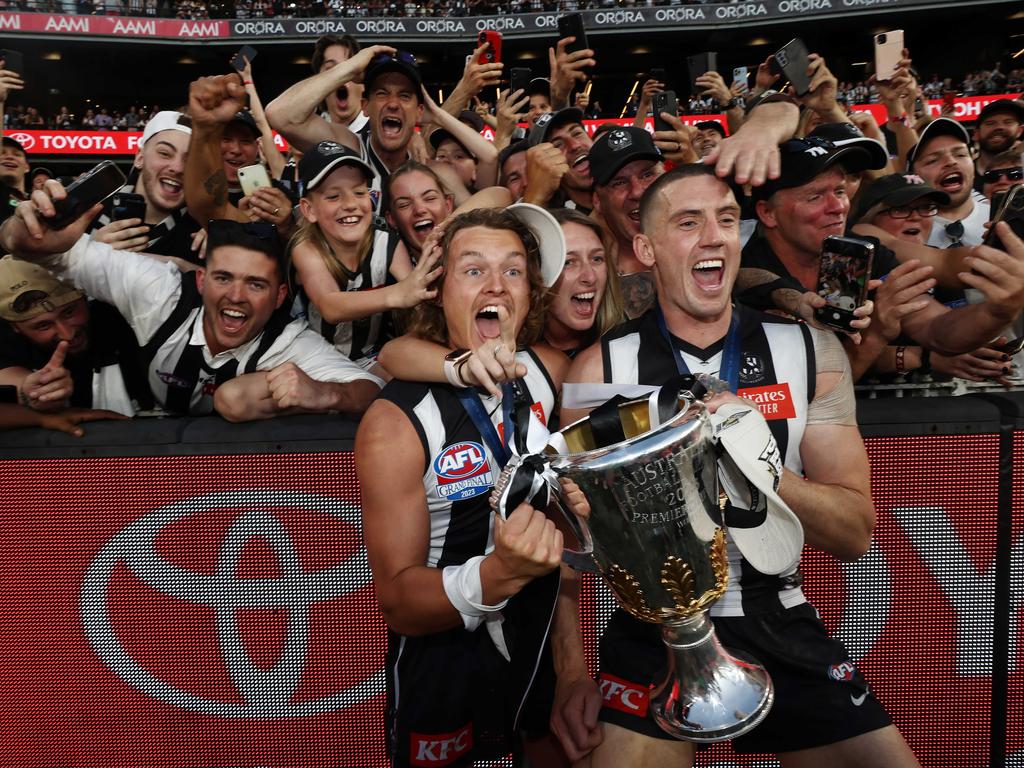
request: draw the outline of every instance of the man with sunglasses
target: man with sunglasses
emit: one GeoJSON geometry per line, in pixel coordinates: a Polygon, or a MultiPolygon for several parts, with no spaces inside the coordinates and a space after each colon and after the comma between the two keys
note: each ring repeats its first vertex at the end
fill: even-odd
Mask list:
{"type": "Polygon", "coordinates": [[[982,193],[990,202],[994,195],[1008,190],[1012,187],[1021,184],[1024,179],[1024,159],[1020,148],[1005,151],[993,157],[989,169],[980,175],[979,181],[982,193]]]}
{"type": "Polygon", "coordinates": [[[951,201],[941,207],[934,222],[928,245],[939,248],[979,245],[985,234],[984,224],[989,218],[989,201],[980,193],[974,190],[975,170],[970,148],[970,136],[960,123],[950,118],[939,118],[929,123],[921,132],[918,143],[908,153],[907,166],[908,172],[918,175],[934,188],[946,193],[951,201]]]}
{"type": "Polygon", "coordinates": [[[39,262],[84,292],[116,307],[134,329],[155,399],[167,412],[178,415],[206,415],[216,411],[231,421],[244,421],[297,412],[364,411],[383,383],[344,357],[300,320],[291,320],[284,305],[288,294],[281,243],[272,224],[210,221],[206,261],[196,273],[182,273],[173,265],[91,240],[82,235],[97,207],[63,230],[48,230],[46,220],[55,214],[54,203],[67,195],[59,182],[51,181],[22,204],[0,230],[0,247],[27,260],[39,262]]]}

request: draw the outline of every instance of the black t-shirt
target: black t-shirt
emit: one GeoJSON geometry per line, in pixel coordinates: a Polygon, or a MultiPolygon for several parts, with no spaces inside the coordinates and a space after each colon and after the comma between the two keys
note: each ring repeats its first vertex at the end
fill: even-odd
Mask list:
{"type": "MultiPolygon", "coordinates": [[[[759,234],[755,234],[743,249],[741,265],[745,267],[762,269],[772,272],[781,277],[792,277],[788,270],[771,248],[766,238],[759,234]]],[[[875,244],[875,253],[873,261],[871,277],[875,279],[882,279],[893,269],[899,265],[894,252],[881,244],[877,239],[869,236],[855,235],[860,239],[866,240],[875,244]]]]}
{"type": "MultiPolygon", "coordinates": [[[[89,345],[86,351],[78,355],[67,357],[64,364],[72,376],[74,391],[70,400],[73,407],[92,408],[92,383],[94,371],[110,365],[119,364],[127,391],[142,409],[152,409],[154,400],[148,386],[145,367],[141,363],[138,343],[131,327],[113,306],[94,300],[89,302],[90,317],[88,327],[89,345]]],[[[0,320],[0,369],[19,367],[34,371],[46,365],[54,350],[46,350],[32,344],[7,321],[0,320]]]]}

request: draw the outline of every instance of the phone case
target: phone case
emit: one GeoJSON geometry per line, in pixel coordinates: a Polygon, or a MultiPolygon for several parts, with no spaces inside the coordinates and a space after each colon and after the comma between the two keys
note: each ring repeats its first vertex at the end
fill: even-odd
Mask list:
{"type": "Polygon", "coordinates": [[[665,91],[654,95],[652,102],[652,107],[654,126],[655,131],[663,131],[672,130],[672,126],[662,119],[659,115],[664,112],[678,116],[678,107],[676,94],[672,91],[665,91]]]}
{"type": "Polygon", "coordinates": [[[876,78],[881,81],[890,80],[898,69],[904,46],[903,30],[894,30],[875,35],[875,66],[876,78]]]}
{"type": "Polygon", "coordinates": [[[587,43],[585,27],[582,14],[578,13],[571,13],[558,17],[559,38],[562,39],[571,36],[576,37],[575,41],[566,47],[566,52],[572,52],[589,48],[587,43]]]}
{"type": "Polygon", "coordinates": [[[842,330],[849,330],[854,317],[853,311],[864,303],[874,255],[874,246],[851,238],[829,237],[823,242],[817,292],[828,301],[827,306],[815,310],[815,316],[823,323],[842,330]]]}
{"type": "Polygon", "coordinates": [[[501,62],[502,44],[502,36],[500,32],[489,30],[479,32],[477,46],[481,45],[486,42],[490,43],[490,47],[480,55],[479,62],[481,64],[497,63],[501,62]]]}
{"type": "Polygon", "coordinates": [[[244,194],[247,196],[251,195],[257,188],[272,186],[268,175],[265,168],[261,165],[253,165],[240,168],[238,172],[239,182],[244,194]]]}
{"type": "Polygon", "coordinates": [[[532,78],[532,70],[525,68],[516,67],[511,69],[511,73],[510,88],[512,93],[518,90],[523,90],[525,94],[528,91],[530,82],[532,78]]]}
{"type": "Polygon", "coordinates": [[[67,197],[63,200],[54,202],[55,216],[46,219],[46,225],[52,229],[62,229],[98,203],[102,202],[115,193],[126,183],[126,178],[113,162],[108,160],[100,163],[66,188],[67,197]]]}
{"type": "Polygon", "coordinates": [[[809,65],[809,55],[806,46],[800,38],[795,38],[774,54],[772,64],[773,70],[784,77],[793,87],[798,96],[805,96],[810,91],[810,80],[806,73],[809,65]]]}

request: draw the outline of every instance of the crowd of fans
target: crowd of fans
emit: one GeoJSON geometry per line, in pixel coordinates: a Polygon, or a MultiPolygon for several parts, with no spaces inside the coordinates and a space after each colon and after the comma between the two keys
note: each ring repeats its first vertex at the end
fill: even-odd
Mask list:
{"type": "MultiPolygon", "coordinates": [[[[847,113],[841,100],[864,85],[841,86],[821,54],[807,58],[805,94],[790,92],[766,59],[748,83],[729,83],[715,70],[699,74],[692,84],[727,120],[686,124],[671,110],[651,114],[666,86],[651,76],[636,90],[635,117],[585,129],[583,115],[602,112],[585,85],[599,66],[599,52],[555,46],[549,72],[487,107],[478,100],[501,85],[505,67],[474,51],[443,106],[435,103],[411,52],[327,35],[314,46],[311,73],[263,108],[253,67],[193,81],[185,109],[57,114],[61,125],[144,128],[130,174],[84,213],[67,204],[65,188],[9,135],[0,145],[0,249],[0,359],[0,426],[45,426],[80,434],[82,420],[185,414],[248,421],[296,413],[365,415],[355,450],[375,590],[391,632],[389,657],[403,688],[389,675],[388,735],[395,765],[450,741],[462,760],[498,758],[517,747],[512,725],[532,683],[545,642],[557,591],[542,584],[560,565],[563,539],[541,511],[524,502],[494,518],[488,498],[514,436],[558,420],[559,383],[651,385],[700,369],[731,392],[773,394],[759,410],[746,401],[747,426],[762,412],[778,426],[787,473],[773,431],[765,423],[751,463],[765,463],[771,515],[780,515],[775,491],[796,509],[796,558],[767,575],[742,545],[734,605],[767,600],[782,632],[774,648],[754,647],[787,681],[772,713],[793,713],[791,700],[829,722],[781,722],[749,751],[864,750],[840,763],[915,766],[885,714],[799,593],[798,562],[806,526],[808,545],[850,560],[867,552],[873,521],[866,454],[856,429],[853,382],[873,377],[941,377],[1008,387],[1018,385],[1024,302],[1024,242],[1004,220],[987,230],[993,209],[1023,182],[1024,102],[999,98],[982,109],[973,128],[916,109],[928,86],[916,78],[908,51],[890,77],[873,84],[886,119],[847,113]],[[841,246],[866,255],[835,274],[822,271],[822,251],[841,246]],[[843,685],[841,716],[819,701],[826,676],[843,685]],[[798,665],[780,662],[792,645],[828,658],[798,665]],[[487,738],[461,738],[451,703],[487,738]],[[796,623],[818,633],[807,647],[789,642],[796,623]],[[274,129],[290,143],[287,156],[273,145],[274,129]]],[[[580,695],[532,698],[541,733],[551,726],[571,759],[601,748],[596,711],[615,708],[591,678],[571,637],[552,646],[580,695]]],[[[43,88],[0,66],[0,110],[11,92],[43,88]]],[[[656,632],[624,640],[623,664],[648,644],[665,658],[656,632]]],[[[567,423],[591,406],[580,386],[561,412],[567,423]]],[[[46,122],[37,109],[10,110],[11,123],[26,128],[46,122]]],[[[758,632],[732,615],[730,646],[758,632]]],[[[971,82],[1009,87],[997,66],[971,82]]],[[[620,721],[629,733],[657,731],[653,722],[620,721]]],[[[725,506],[720,514],[758,518],[757,510],[725,506]]],[[[653,397],[643,404],[645,419],[666,404],[653,397]]]]}

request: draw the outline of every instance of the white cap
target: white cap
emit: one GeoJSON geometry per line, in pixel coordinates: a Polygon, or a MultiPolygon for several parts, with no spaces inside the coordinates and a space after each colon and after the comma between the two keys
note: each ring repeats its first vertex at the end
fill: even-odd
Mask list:
{"type": "Polygon", "coordinates": [[[741,554],[756,570],[769,575],[781,574],[792,570],[799,562],[804,542],[802,523],[777,493],[783,470],[781,455],[765,419],[756,408],[731,403],[721,406],[712,417],[716,437],[725,451],[719,462],[719,479],[732,505],[723,515],[723,522],[741,554]]]}
{"type": "Polygon", "coordinates": [[[165,130],[177,130],[191,136],[192,130],[192,122],[190,117],[177,111],[161,111],[152,117],[146,124],[141,141],[140,147],[144,146],[152,136],[165,130]]]}
{"type": "Polygon", "coordinates": [[[532,230],[537,240],[540,250],[542,279],[545,286],[552,287],[559,278],[564,266],[566,254],[566,243],[561,226],[551,213],[541,207],[528,203],[515,203],[506,209],[532,230]]]}

